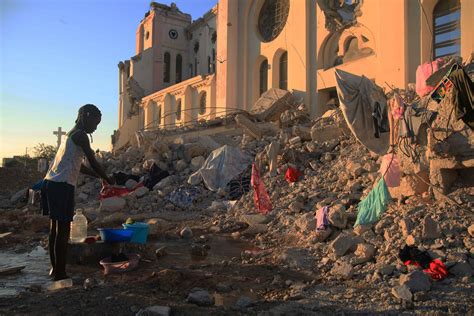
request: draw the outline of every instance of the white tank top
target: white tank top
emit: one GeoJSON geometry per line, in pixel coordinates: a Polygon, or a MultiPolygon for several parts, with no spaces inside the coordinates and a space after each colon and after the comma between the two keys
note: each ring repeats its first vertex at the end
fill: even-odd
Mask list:
{"type": "Polygon", "coordinates": [[[74,143],[72,137],[77,131],[67,136],[65,140],[61,144],[56,154],[54,161],[45,177],[46,180],[57,182],[65,182],[71,185],[76,186],[77,180],[80,170],[81,165],[84,159],[84,153],[82,148],[74,143]]]}

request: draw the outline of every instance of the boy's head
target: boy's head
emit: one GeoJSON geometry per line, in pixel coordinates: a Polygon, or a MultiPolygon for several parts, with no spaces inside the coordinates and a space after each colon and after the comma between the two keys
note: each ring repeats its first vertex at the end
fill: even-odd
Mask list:
{"type": "Polygon", "coordinates": [[[101,120],[101,113],[99,109],[95,105],[91,104],[86,104],[81,107],[78,112],[78,116],[76,120],[76,124],[80,124],[86,133],[91,133],[95,131],[97,127],[101,120]]]}

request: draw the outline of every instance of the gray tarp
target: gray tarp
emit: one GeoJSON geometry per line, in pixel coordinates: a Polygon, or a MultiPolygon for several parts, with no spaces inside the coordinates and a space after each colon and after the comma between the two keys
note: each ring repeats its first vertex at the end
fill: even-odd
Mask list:
{"type": "Polygon", "coordinates": [[[337,91],[341,109],[345,119],[351,131],[360,142],[370,150],[379,154],[385,154],[389,147],[389,131],[387,111],[387,102],[382,89],[376,85],[370,80],[364,76],[358,76],[336,68],[335,73],[337,85],[337,91]],[[375,136],[377,125],[380,129],[379,138],[375,136]],[[373,122],[375,116],[377,123],[373,122]]]}
{"type": "Polygon", "coordinates": [[[213,191],[218,191],[218,189],[226,190],[226,185],[234,178],[242,172],[251,163],[252,159],[251,157],[245,154],[237,148],[225,145],[211,152],[200,169],[190,176],[188,182],[190,183],[194,183],[197,177],[201,177],[207,188],[213,191]]]}

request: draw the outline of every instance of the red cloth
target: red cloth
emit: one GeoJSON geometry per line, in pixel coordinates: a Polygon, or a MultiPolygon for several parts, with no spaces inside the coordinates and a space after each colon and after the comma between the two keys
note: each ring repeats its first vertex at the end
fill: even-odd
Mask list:
{"type": "Polygon", "coordinates": [[[143,186],[143,183],[138,183],[135,187],[131,189],[127,189],[126,187],[119,186],[115,186],[107,185],[103,186],[100,192],[99,199],[101,200],[106,198],[123,196],[128,194],[143,186]]]}
{"type": "MultiPolygon", "coordinates": [[[[441,280],[447,277],[448,273],[447,269],[441,260],[437,259],[435,259],[430,262],[429,267],[429,268],[423,270],[426,274],[430,275],[432,279],[437,280],[441,280]]],[[[414,261],[409,260],[404,262],[405,265],[414,265],[418,267],[421,267],[419,263],[416,261],[414,261]]]]}
{"type": "Polygon", "coordinates": [[[286,172],[285,177],[288,183],[296,182],[303,174],[297,169],[289,166],[286,172]]]}
{"type": "Polygon", "coordinates": [[[265,214],[269,213],[272,209],[272,204],[269,196],[266,190],[263,182],[260,177],[259,171],[254,162],[252,166],[251,184],[254,191],[254,202],[255,206],[261,213],[265,214]]]}

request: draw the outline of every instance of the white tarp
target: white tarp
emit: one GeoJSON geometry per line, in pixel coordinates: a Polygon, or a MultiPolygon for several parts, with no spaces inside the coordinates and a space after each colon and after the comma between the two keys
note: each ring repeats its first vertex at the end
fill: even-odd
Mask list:
{"type": "Polygon", "coordinates": [[[244,171],[251,162],[252,158],[244,153],[240,149],[226,145],[225,145],[213,151],[212,151],[205,161],[202,167],[189,177],[188,183],[193,184],[198,183],[197,178],[202,178],[207,188],[212,191],[217,191],[221,189],[225,190],[228,182],[244,171]]]}

